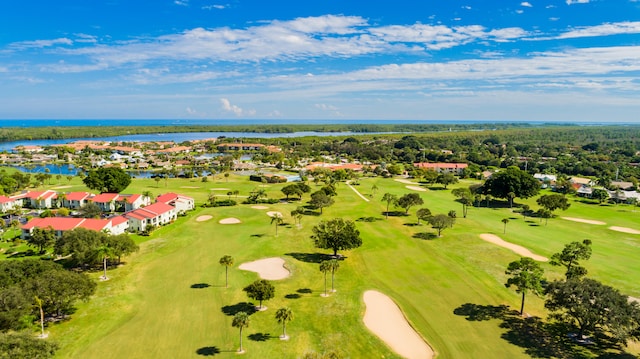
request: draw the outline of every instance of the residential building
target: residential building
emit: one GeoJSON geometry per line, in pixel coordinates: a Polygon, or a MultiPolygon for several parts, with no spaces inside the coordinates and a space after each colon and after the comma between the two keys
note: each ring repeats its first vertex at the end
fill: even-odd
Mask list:
{"type": "Polygon", "coordinates": [[[124,214],[128,221],[128,229],[131,231],[144,231],[148,229],[167,224],[173,221],[177,218],[177,209],[169,204],[158,202],[146,207],[140,208],[124,214]]]}
{"type": "Polygon", "coordinates": [[[100,207],[103,212],[112,212],[116,210],[116,202],[119,196],[119,193],[102,193],[91,198],[90,201],[96,204],[100,207]]]}
{"type": "Polygon", "coordinates": [[[82,207],[89,202],[89,200],[92,194],[87,192],[68,192],[70,193],[62,194],[58,195],[59,199],[62,199],[61,203],[62,207],[73,209],[78,209],[82,207]]]}
{"type": "Polygon", "coordinates": [[[174,193],[169,193],[158,196],[156,200],[157,203],[163,203],[168,204],[175,207],[177,213],[182,213],[195,208],[195,203],[193,198],[181,195],[174,193]]]}
{"type": "Polygon", "coordinates": [[[465,168],[469,165],[465,163],[431,163],[421,162],[419,163],[414,163],[414,166],[419,168],[436,171],[438,173],[452,173],[458,175],[462,175],[465,168]]]}
{"type": "Polygon", "coordinates": [[[95,219],[83,218],[61,217],[47,217],[45,218],[34,218],[22,226],[21,238],[25,240],[29,238],[35,228],[46,229],[50,229],[54,230],[57,238],[61,237],[65,232],[77,228],[83,228],[96,231],[105,231],[115,235],[125,233],[128,227],[128,220],[116,217],[109,219],[95,219]]]}

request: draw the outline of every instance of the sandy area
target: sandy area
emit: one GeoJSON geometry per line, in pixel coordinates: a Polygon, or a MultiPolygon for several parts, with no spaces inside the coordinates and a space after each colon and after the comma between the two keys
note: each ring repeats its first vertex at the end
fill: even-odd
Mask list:
{"type": "Polygon", "coordinates": [[[611,226],[609,229],[620,232],[622,232],[630,234],[640,234],[640,231],[635,229],[625,227],[611,226]]]}
{"type": "Polygon", "coordinates": [[[629,296],[628,299],[629,302],[635,302],[640,303],[640,298],[629,296]]]}
{"type": "Polygon", "coordinates": [[[590,224],[599,225],[605,225],[606,223],[601,221],[591,220],[579,218],[569,217],[560,217],[563,219],[578,222],[590,224]]]}
{"type": "Polygon", "coordinates": [[[52,187],[52,189],[61,189],[70,188],[73,186],[69,185],[63,185],[65,186],[60,186],[52,187]]]}
{"type": "Polygon", "coordinates": [[[397,353],[405,358],[414,359],[432,358],[434,354],[433,350],[413,328],[409,324],[400,309],[391,298],[377,291],[369,290],[364,293],[364,300],[366,308],[363,320],[366,327],[370,330],[388,345],[397,353]]]}
{"type": "Polygon", "coordinates": [[[251,206],[251,208],[255,209],[259,209],[261,210],[269,208],[267,206],[263,206],[257,205],[255,206],[251,206]]]}
{"type": "Polygon", "coordinates": [[[190,189],[197,189],[201,187],[197,186],[182,186],[179,188],[190,189]]]}
{"type": "Polygon", "coordinates": [[[280,212],[274,211],[270,211],[266,213],[268,216],[273,217],[277,216],[282,217],[282,213],[280,212]]]}
{"type": "Polygon", "coordinates": [[[231,189],[227,188],[210,188],[210,190],[215,191],[228,191],[231,189]]]}
{"type": "Polygon", "coordinates": [[[491,234],[480,234],[480,238],[486,241],[511,250],[516,253],[522,256],[531,258],[537,261],[547,262],[549,258],[543,257],[545,256],[536,255],[526,248],[503,240],[499,237],[495,235],[491,234]]]}
{"type": "Polygon", "coordinates": [[[417,191],[428,191],[425,188],[417,186],[406,186],[406,188],[417,191]]]}
{"type": "Polygon", "coordinates": [[[235,218],[226,218],[219,221],[220,224],[237,224],[242,222],[239,219],[235,218]]]}
{"type": "Polygon", "coordinates": [[[284,266],[285,262],[282,258],[276,257],[272,257],[274,258],[269,258],[243,263],[239,267],[239,269],[248,271],[257,272],[261,279],[272,280],[278,280],[286,278],[291,274],[284,266]]]}
{"type": "Polygon", "coordinates": [[[197,223],[198,222],[201,222],[206,221],[211,219],[213,217],[210,215],[202,215],[196,218],[197,223]]]}
{"type": "Polygon", "coordinates": [[[403,179],[394,179],[395,181],[406,184],[414,184],[416,183],[409,180],[403,179]]]}

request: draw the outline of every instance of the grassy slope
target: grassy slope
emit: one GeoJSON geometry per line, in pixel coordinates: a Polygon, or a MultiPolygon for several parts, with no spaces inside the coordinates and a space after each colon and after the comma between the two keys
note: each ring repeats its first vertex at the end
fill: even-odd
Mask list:
{"type": "MultiPolygon", "coordinates": [[[[409,192],[402,183],[383,179],[367,179],[357,188],[367,195],[374,182],[379,188],[376,198],[367,203],[345,186],[339,185],[338,204],[326,209],[321,217],[305,216],[301,228],[291,225],[279,231],[278,238],[265,212],[242,205],[231,208],[200,209],[172,225],[158,230],[149,241],[143,243],[141,252],[128,259],[129,264],[109,273],[114,279],[99,284],[98,293],[90,303],[82,304],[70,322],[51,328],[52,336],[63,345],[58,357],[186,357],[236,350],[239,334],[221,308],[248,301],[241,289],[257,277],[254,273],[230,269],[230,289],[223,288],[224,270],[217,261],[224,254],[235,256],[236,264],[264,257],[282,256],[292,271],[292,278],[276,282],[276,298],[266,303],[270,310],[251,315],[252,322],[246,333],[255,339],[268,334],[273,338],[262,341],[244,339],[248,357],[296,357],[309,350],[321,351],[337,349],[352,357],[365,357],[374,352],[385,358],[396,357],[362,326],[361,320],[364,309],[361,297],[365,289],[376,288],[394,298],[411,322],[443,358],[492,357],[497,353],[509,358],[526,357],[524,349],[500,338],[505,331],[497,320],[470,321],[452,312],[465,303],[518,307],[520,295],[503,287],[505,265],[518,258],[516,254],[480,240],[478,233],[494,233],[509,241],[526,246],[536,253],[549,256],[570,241],[591,238],[594,242],[594,256],[586,265],[594,277],[637,297],[640,293],[634,285],[640,277],[640,268],[627,264],[638,262],[637,236],[610,231],[609,224],[638,228],[636,215],[626,206],[604,208],[576,202],[562,215],[597,219],[607,222],[608,226],[595,226],[552,218],[547,226],[504,209],[471,208],[467,219],[459,218],[453,229],[445,229],[442,239],[426,240],[412,238],[416,232],[433,232],[427,225],[413,226],[416,217],[383,217],[384,204],[378,200],[386,191],[401,195],[409,192]],[[310,230],[317,221],[340,216],[354,219],[371,216],[379,218],[373,222],[357,222],[365,243],[361,248],[349,252],[336,277],[338,293],[329,298],[320,298],[324,283],[314,256],[295,255],[329,252],[313,248],[309,239],[310,230]],[[281,342],[276,338],[281,329],[273,317],[276,308],[289,305],[297,316],[287,329],[292,338],[289,342],[281,342]],[[241,225],[220,225],[217,220],[227,217],[241,218],[241,225]],[[308,287],[314,291],[295,300],[283,297],[308,287]],[[215,218],[206,222],[196,222],[195,217],[209,213],[215,218]],[[500,219],[511,218],[505,235],[500,219]],[[191,288],[192,284],[207,284],[212,286],[199,289],[191,288]]],[[[158,184],[151,180],[136,180],[126,192],[138,192],[148,189],[156,193],[172,190],[194,196],[201,204],[210,188],[236,188],[245,195],[256,186],[244,177],[232,177],[229,184],[219,179],[213,184],[180,179],[158,184]]],[[[461,214],[462,210],[448,191],[433,190],[420,193],[433,213],[445,213],[452,209],[461,214]]],[[[526,312],[545,317],[541,299],[529,297],[526,312]]],[[[289,213],[297,204],[277,204],[268,210],[280,210],[291,224],[289,213]]],[[[543,263],[550,277],[559,276],[560,270],[543,263]]],[[[270,197],[280,197],[279,185],[269,185],[270,197]]],[[[532,208],[537,208],[534,200],[528,200],[532,208]]]]}

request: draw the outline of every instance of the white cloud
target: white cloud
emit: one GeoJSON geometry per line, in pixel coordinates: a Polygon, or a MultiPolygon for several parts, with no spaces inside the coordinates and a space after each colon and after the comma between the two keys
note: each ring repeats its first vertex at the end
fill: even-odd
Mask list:
{"type": "Polygon", "coordinates": [[[189,4],[188,0],[175,0],[174,3],[175,4],[181,6],[188,6],[189,4]]]}
{"type": "Polygon", "coordinates": [[[197,112],[196,110],[191,108],[192,107],[187,107],[185,110],[187,114],[192,115],[196,115],[198,114],[198,110],[197,112]]]}
{"type": "Polygon", "coordinates": [[[319,109],[323,110],[324,111],[334,111],[338,110],[338,108],[332,105],[324,104],[315,104],[314,106],[319,109]]]}
{"type": "Polygon", "coordinates": [[[66,38],[57,38],[59,39],[47,40],[39,40],[18,42],[12,43],[9,47],[13,49],[41,48],[50,47],[58,45],[73,45],[73,40],[66,38]]]}
{"type": "Polygon", "coordinates": [[[214,9],[218,10],[222,10],[229,7],[229,4],[222,5],[220,4],[213,4],[215,5],[211,5],[203,6],[202,9],[206,10],[210,10],[214,9]]]}
{"type": "Polygon", "coordinates": [[[636,34],[640,33],[640,20],[635,22],[622,22],[605,24],[594,26],[581,27],[571,31],[566,32],[557,37],[561,39],[571,38],[590,37],[605,36],[623,34],[636,34]]]}
{"type": "Polygon", "coordinates": [[[522,14],[525,12],[523,10],[519,9],[514,11],[518,14],[522,14]]]}
{"type": "Polygon", "coordinates": [[[229,100],[225,98],[221,98],[220,100],[222,108],[224,111],[232,113],[237,117],[240,117],[248,115],[250,116],[255,115],[256,111],[254,110],[245,110],[235,105],[231,104],[229,100]]]}
{"type": "Polygon", "coordinates": [[[566,0],[566,4],[568,5],[577,4],[585,4],[590,2],[590,0],[566,0]]]}
{"type": "Polygon", "coordinates": [[[520,6],[521,5],[523,7],[532,7],[534,6],[530,3],[525,1],[526,2],[521,2],[520,6]]]}

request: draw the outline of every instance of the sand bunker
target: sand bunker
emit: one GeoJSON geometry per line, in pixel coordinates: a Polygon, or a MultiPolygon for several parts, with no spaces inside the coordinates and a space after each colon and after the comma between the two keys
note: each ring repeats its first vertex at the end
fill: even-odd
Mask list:
{"type": "Polygon", "coordinates": [[[423,339],[410,325],[399,308],[391,298],[377,291],[369,290],[364,293],[364,300],[366,308],[363,320],[366,327],[381,339],[397,353],[405,358],[416,359],[432,358],[435,354],[431,348],[423,339]]]}
{"type": "Polygon", "coordinates": [[[625,227],[611,226],[609,229],[620,232],[622,232],[630,234],[640,234],[640,231],[635,229],[625,227]]]}
{"type": "Polygon", "coordinates": [[[196,218],[197,223],[198,222],[201,222],[206,221],[211,219],[213,217],[210,215],[202,215],[196,218]]]}
{"type": "Polygon", "coordinates": [[[220,224],[237,224],[242,222],[239,219],[235,218],[226,218],[219,221],[220,224]]]}
{"type": "Polygon", "coordinates": [[[271,217],[275,217],[277,216],[282,217],[282,213],[280,212],[274,211],[270,211],[266,213],[267,215],[271,217]]]}
{"type": "Polygon", "coordinates": [[[409,180],[403,179],[394,179],[395,181],[406,184],[414,184],[416,183],[409,180]]]}
{"type": "Polygon", "coordinates": [[[60,186],[52,187],[52,189],[61,189],[70,188],[73,186],[69,185],[62,185],[64,186],[60,186]]]}
{"type": "Polygon", "coordinates": [[[640,298],[629,296],[628,299],[629,302],[635,302],[640,303],[640,298]]]}
{"type": "Polygon", "coordinates": [[[258,273],[259,277],[263,279],[270,280],[278,280],[286,278],[291,274],[284,266],[285,262],[282,258],[276,257],[272,257],[274,258],[269,258],[243,263],[239,267],[239,269],[258,273]]]}
{"type": "Polygon", "coordinates": [[[480,238],[486,241],[511,250],[516,253],[522,256],[531,258],[537,261],[547,262],[548,258],[533,253],[529,250],[524,247],[502,240],[501,238],[495,235],[491,234],[480,234],[480,238]]]}
{"type": "Polygon", "coordinates": [[[406,186],[406,188],[417,191],[427,191],[426,189],[418,186],[406,186]]]}
{"type": "Polygon", "coordinates": [[[197,186],[182,186],[179,188],[188,189],[197,189],[201,187],[197,186]]]}
{"type": "Polygon", "coordinates": [[[601,221],[591,220],[579,218],[569,217],[560,217],[563,219],[578,222],[596,225],[605,225],[606,223],[601,221]]]}
{"type": "Polygon", "coordinates": [[[251,206],[251,208],[255,209],[259,209],[261,210],[269,208],[267,206],[263,206],[257,205],[255,206],[251,206]]]}
{"type": "Polygon", "coordinates": [[[215,191],[228,191],[231,189],[227,188],[210,188],[210,190],[215,191]]]}

